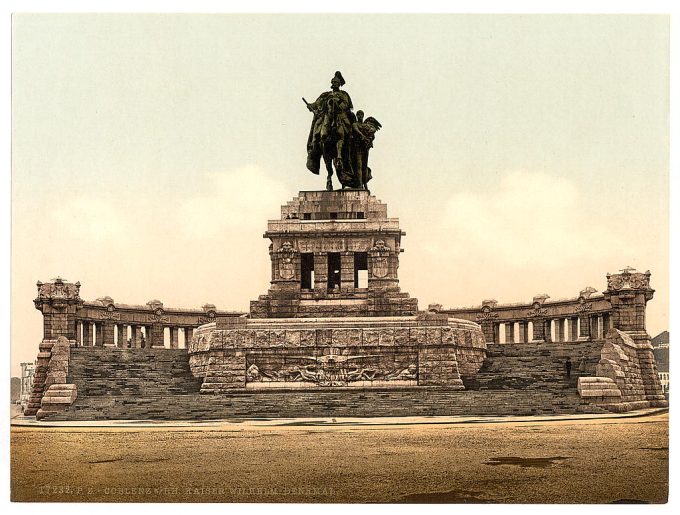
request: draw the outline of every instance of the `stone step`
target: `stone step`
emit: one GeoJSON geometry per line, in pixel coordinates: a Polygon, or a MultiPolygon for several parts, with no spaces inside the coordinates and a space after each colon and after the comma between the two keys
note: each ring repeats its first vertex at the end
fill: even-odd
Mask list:
{"type": "Polygon", "coordinates": [[[240,417],[251,418],[312,417],[415,416],[514,415],[536,415],[582,413],[607,413],[604,409],[583,403],[577,395],[572,394],[559,397],[543,392],[528,394],[516,391],[479,392],[413,388],[400,390],[384,390],[354,389],[288,393],[280,392],[245,392],[226,395],[207,395],[193,394],[139,397],[132,399],[127,396],[79,397],[66,413],[55,414],[49,419],[60,420],[152,419],[171,420],[203,420],[240,417]]]}

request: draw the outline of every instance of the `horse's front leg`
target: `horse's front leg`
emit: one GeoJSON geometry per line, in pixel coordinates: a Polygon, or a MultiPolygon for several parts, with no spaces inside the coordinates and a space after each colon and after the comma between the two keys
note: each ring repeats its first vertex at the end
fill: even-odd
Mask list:
{"type": "Polygon", "coordinates": [[[327,177],[326,190],[329,191],[333,191],[332,179],[333,171],[332,163],[332,159],[329,158],[328,160],[325,160],[325,162],[327,170],[327,177]]]}

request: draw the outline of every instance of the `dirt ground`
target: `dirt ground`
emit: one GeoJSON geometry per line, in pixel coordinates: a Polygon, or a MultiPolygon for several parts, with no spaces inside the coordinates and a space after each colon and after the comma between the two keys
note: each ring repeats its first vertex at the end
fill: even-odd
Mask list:
{"type": "Polygon", "coordinates": [[[268,424],[229,423],[183,427],[11,427],[11,493],[13,501],[128,502],[272,502],[561,503],[666,502],[668,489],[668,413],[658,413],[645,416],[588,420],[438,423],[375,424],[345,423],[272,422],[268,424]]]}

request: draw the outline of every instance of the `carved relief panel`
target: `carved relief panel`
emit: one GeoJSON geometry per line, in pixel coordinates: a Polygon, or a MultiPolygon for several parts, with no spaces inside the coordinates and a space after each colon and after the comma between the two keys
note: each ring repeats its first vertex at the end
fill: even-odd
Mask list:
{"type": "Polygon", "coordinates": [[[377,350],[373,352],[369,349],[331,349],[316,352],[310,351],[295,354],[265,353],[248,353],[246,360],[246,382],[253,387],[335,387],[358,386],[366,383],[395,385],[415,385],[417,381],[417,353],[382,353],[377,350]]]}

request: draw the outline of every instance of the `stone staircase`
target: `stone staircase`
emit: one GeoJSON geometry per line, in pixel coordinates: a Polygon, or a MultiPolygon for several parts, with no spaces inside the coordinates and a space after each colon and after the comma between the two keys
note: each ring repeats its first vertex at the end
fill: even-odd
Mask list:
{"type": "Polygon", "coordinates": [[[155,400],[196,393],[200,390],[201,380],[194,378],[189,369],[187,353],[185,349],[133,349],[80,347],[72,349],[69,366],[68,381],[77,385],[78,397],[69,412],[92,408],[100,408],[114,399],[119,399],[121,406],[131,406],[146,399],[155,400]]]}
{"type": "Polygon", "coordinates": [[[533,344],[496,344],[487,346],[487,356],[475,377],[462,377],[466,390],[484,392],[492,396],[499,391],[520,391],[532,396],[540,394],[549,396],[549,402],[558,410],[562,408],[580,412],[599,413],[607,410],[589,404],[581,399],[577,390],[578,377],[582,375],[593,375],[595,365],[599,361],[602,342],[579,342],[578,347],[568,343],[539,345],[533,344]],[[565,370],[565,362],[568,356],[572,362],[571,378],[567,378],[565,370]],[[585,370],[580,370],[582,359],[585,370]]]}

